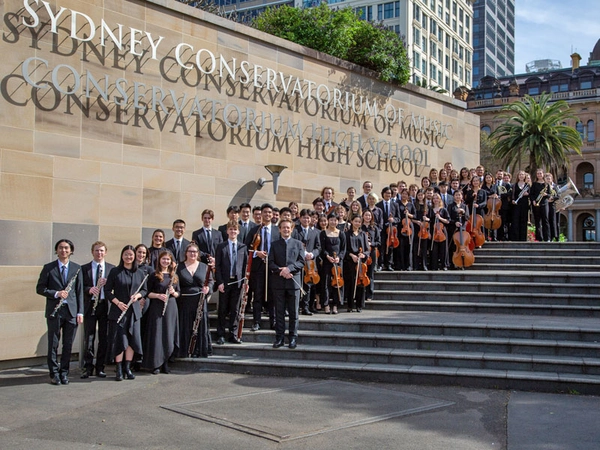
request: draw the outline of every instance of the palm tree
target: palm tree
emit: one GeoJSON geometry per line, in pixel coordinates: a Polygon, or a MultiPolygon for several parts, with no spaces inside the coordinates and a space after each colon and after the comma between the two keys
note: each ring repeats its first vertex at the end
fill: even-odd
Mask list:
{"type": "Polygon", "coordinates": [[[503,107],[498,118],[508,119],[492,132],[489,138],[497,140],[492,150],[492,155],[499,160],[503,161],[505,167],[520,167],[520,163],[524,159],[529,161],[528,171],[534,175],[538,167],[557,174],[570,165],[569,154],[573,151],[580,155],[582,142],[580,135],[575,129],[564,124],[567,119],[579,120],[571,112],[567,102],[561,100],[550,104],[551,93],[544,93],[537,99],[526,94],[521,101],[512,103],[503,107]]]}

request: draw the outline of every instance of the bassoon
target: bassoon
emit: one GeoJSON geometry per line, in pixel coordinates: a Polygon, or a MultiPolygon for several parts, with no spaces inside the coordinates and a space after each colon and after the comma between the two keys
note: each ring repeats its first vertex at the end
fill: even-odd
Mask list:
{"type": "MultiPolygon", "coordinates": [[[[260,232],[257,232],[254,237],[250,246],[249,254],[244,281],[241,292],[242,299],[240,307],[238,314],[238,318],[237,339],[240,340],[242,336],[245,317],[245,310],[247,305],[248,293],[248,287],[251,269],[254,253],[257,250],[261,243],[261,236],[260,232]]],[[[268,266],[266,269],[268,273],[268,266]]]]}
{"type": "MultiPolygon", "coordinates": [[[[193,324],[192,333],[188,350],[188,356],[191,357],[194,353],[198,337],[200,325],[202,320],[203,320],[204,306],[206,294],[202,291],[199,301],[196,313],[196,316],[193,324]]],[[[211,277],[212,270],[211,265],[207,265],[207,268],[205,276],[205,280],[203,286],[205,288],[209,286],[211,277]]]]}

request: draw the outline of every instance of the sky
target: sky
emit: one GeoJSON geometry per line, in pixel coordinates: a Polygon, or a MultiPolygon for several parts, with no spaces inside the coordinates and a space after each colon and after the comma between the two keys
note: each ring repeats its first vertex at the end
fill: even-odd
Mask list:
{"type": "Polygon", "coordinates": [[[574,50],[582,56],[581,65],[587,64],[588,58],[596,43],[600,38],[600,0],[516,0],[515,5],[515,73],[526,73],[525,64],[536,59],[547,59],[560,60],[563,68],[571,67],[570,56],[574,50]]]}

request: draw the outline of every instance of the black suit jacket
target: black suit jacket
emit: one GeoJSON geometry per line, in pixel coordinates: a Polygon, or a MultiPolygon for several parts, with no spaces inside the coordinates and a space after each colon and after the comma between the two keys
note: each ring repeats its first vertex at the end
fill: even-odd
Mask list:
{"type": "Polygon", "coordinates": [[[212,242],[207,242],[206,234],[203,227],[193,232],[192,236],[192,240],[198,245],[201,253],[200,255],[202,259],[205,259],[206,255],[214,256],[214,253],[218,245],[223,242],[223,238],[221,234],[217,229],[211,228],[211,238],[212,242]]]}
{"type": "Polygon", "coordinates": [[[305,251],[313,254],[313,259],[316,259],[319,255],[321,250],[320,237],[320,231],[313,228],[308,230],[308,235],[306,240],[304,236],[304,231],[301,225],[299,225],[293,230],[292,237],[302,242],[303,246],[305,247],[305,251]]]}
{"type": "MultiPolygon", "coordinates": [[[[89,315],[90,311],[92,296],[89,292],[90,289],[95,286],[93,281],[93,277],[92,260],[90,262],[82,266],[83,278],[84,310],[85,315],[89,315]]],[[[105,261],[104,264],[104,273],[102,274],[102,278],[107,278],[111,270],[115,268],[115,266],[105,261]]],[[[106,300],[106,293],[105,298],[106,300]]]]}
{"type": "MultiPolygon", "coordinates": [[[[400,209],[398,203],[390,199],[389,206],[390,206],[389,210],[389,214],[394,218],[394,223],[398,223],[401,219],[400,214],[400,209]]],[[[379,221],[378,226],[381,230],[385,226],[387,226],[389,217],[385,217],[385,212],[384,201],[382,200],[375,205],[382,211],[381,217],[379,221]]]]}
{"type": "Polygon", "coordinates": [[[181,262],[185,261],[186,257],[185,253],[187,246],[192,242],[182,237],[179,256],[177,259],[175,244],[175,239],[173,238],[165,243],[165,247],[176,257],[176,262],[181,262]]]}
{"type": "Polygon", "coordinates": [[[83,274],[81,271],[81,266],[71,261],[68,264],[67,280],[65,283],[61,276],[58,260],[45,264],[40,274],[36,287],[37,294],[46,297],[46,302],[45,317],[49,317],[61,299],[55,298],[57,292],[65,289],[73,277],[77,274],[75,282],[66,300],[69,312],[74,318],[79,314],[83,314],[84,310],[83,305],[83,274]]]}
{"type": "Polygon", "coordinates": [[[365,197],[363,193],[357,200],[361,205],[363,212],[367,207],[368,205],[365,197]]]}
{"type": "MultiPolygon", "coordinates": [[[[225,284],[226,289],[228,284],[230,281],[230,275],[231,261],[229,249],[229,239],[217,247],[215,259],[215,278],[217,287],[221,284],[225,284]]],[[[248,259],[248,253],[245,245],[239,241],[237,241],[237,246],[236,279],[240,281],[236,284],[240,287],[245,276],[246,267],[248,259]]]]}
{"type": "MultiPolygon", "coordinates": [[[[238,223],[240,232],[237,238],[238,241],[242,242],[246,242],[246,239],[249,234],[253,234],[258,226],[256,223],[251,220],[248,224],[247,227],[244,227],[241,220],[238,223]]],[[[228,240],[228,237],[225,239],[224,240],[228,240]]]]}
{"type": "MultiPolygon", "coordinates": [[[[251,232],[247,234],[244,244],[248,247],[247,250],[249,250],[252,242],[254,238],[257,233],[261,233],[261,240],[262,238],[262,233],[263,225],[255,227],[251,232]]],[[[280,239],[280,235],[279,230],[277,226],[273,224],[270,225],[271,237],[271,244],[277,240],[280,239]]],[[[261,244],[257,250],[262,250],[262,241],[261,244]]]]}
{"type": "Polygon", "coordinates": [[[269,269],[273,275],[269,279],[272,289],[290,289],[297,290],[301,284],[301,272],[305,264],[304,253],[304,246],[299,240],[292,238],[288,239],[287,243],[282,237],[272,244],[269,254],[269,269]],[[294,276],[293,279],[287,279],[279,275],[281,267],[287,267],[294,276]]]}

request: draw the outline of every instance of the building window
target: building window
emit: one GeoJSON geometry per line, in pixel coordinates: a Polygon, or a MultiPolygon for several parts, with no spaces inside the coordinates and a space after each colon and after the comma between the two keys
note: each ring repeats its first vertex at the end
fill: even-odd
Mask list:
{"type": "Polygon", "coordinates": [[[491,133],[491,128],[489,126],[485,125],[481,127],[481,131],[487,134],[488,135],[492,134],[491,133]]]}
{"type": "Polygon", "coordinates": [[[414,7],[414,12],[413,16],[416,21],[420,22],[421,18],[421,13],[420,6],[415,4],[414,7]]]}
{"type": "Polygon", "coordinates": [[[583,177],[584,189],[593,189],[594,187],[594,174],[590,172],[583,174],[583,177]]]}
{"type": "Polygon", "coordinates": [[[595,135],[594,122],[593,120],[589,120],[587,123],[587,141],[590,142],[594,142],[595,140],[595,135]]]}
{"type": "Polygon", "coordinates": [[[583,222],[583,241],[594,241],[596,240],[595,231],[595,221],[593,217],[592,216],[588,216],[583,222]]]}
{"type": "Polygon", "coordinates": [[[580,89],[591,89],[592,87],[592,81],[590,80],[582,80],[580,83],[580,89]]]}
{"type": "Polygon", "coordinates": [[[529,87],[528,90],[528,94],[531,95],[539,95],[540,91],[540,88],[536,86],[537,87],[529,87]]]}
{"type": "Polygon", "coordinates": [[[580,137],[583,141],[584,137],[584,127],[582,122],[577,122],[576,127],[577,132],[580,134],[580,137]]]}

